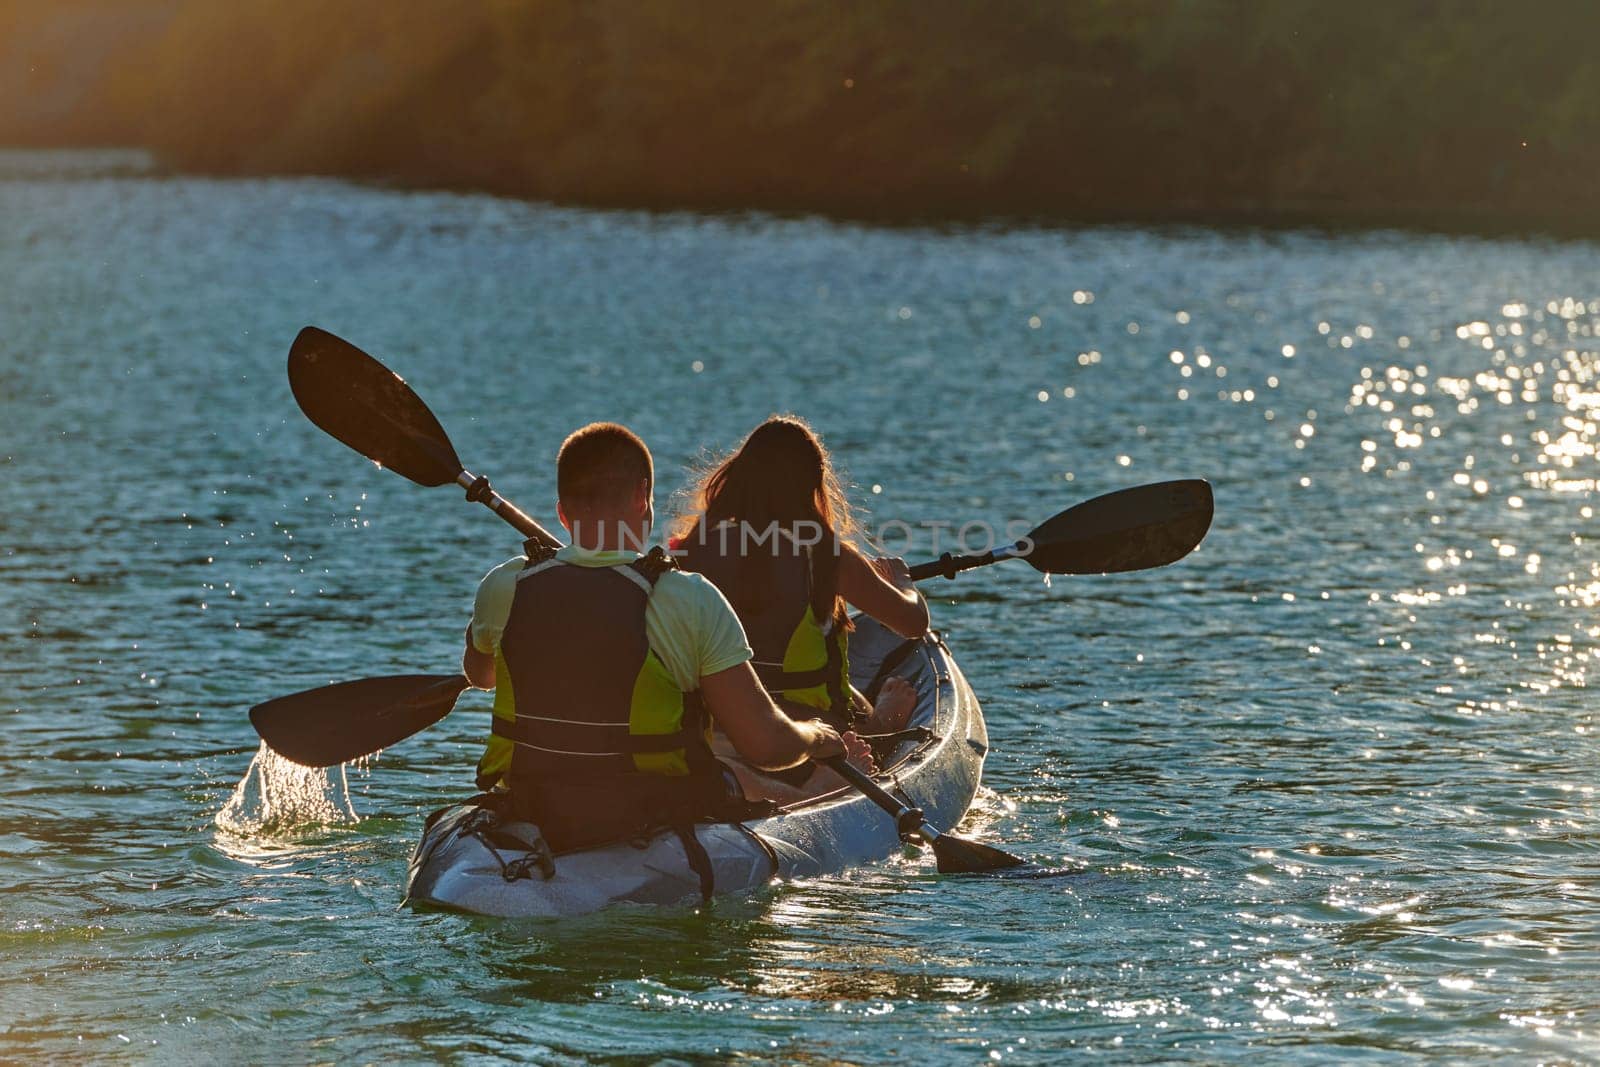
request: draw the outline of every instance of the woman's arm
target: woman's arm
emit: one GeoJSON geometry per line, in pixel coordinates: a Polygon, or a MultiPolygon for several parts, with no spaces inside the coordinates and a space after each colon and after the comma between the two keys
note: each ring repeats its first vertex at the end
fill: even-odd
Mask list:
{"type": "Polygon", "coordinates": [[[902,637],[919,638],[928,631],[930,621],[927,604],[910,580],[908,569],[902,559],[892,557],[869,561],[852,546],[843,544],[838,572],[839,592],[849,604],[869,615],[902,637]]]}

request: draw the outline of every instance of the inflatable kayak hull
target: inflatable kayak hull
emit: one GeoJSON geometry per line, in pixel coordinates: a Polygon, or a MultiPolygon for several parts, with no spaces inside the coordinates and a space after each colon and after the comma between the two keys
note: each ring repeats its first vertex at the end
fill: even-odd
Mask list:
{"type": "MultiPolygon", "coordinates": [[[[463,802],[433,814],[411,861],[407,903],[502,917],[554,917],[587,914],[617,903],[670,904],[698,900],[702,889],[675,834],[666,831],[643,843],[623,843],[557,856],[553,875],[545,878],[530,850],[517,844],[517,824],[506,825],[504,833],[485,832],[483,809],[463,802]]],[[[920,735],[905,739],[884,761],[878,780],[888,791],[923,809],[932,824],[948,829],[960,821],[977,791],[988,739],[978,700],[940,638],[935,634],[916,642],[905,642],[863,617],[851,637],[852,675],[857,686],[870,692],[873,681],[895,674],[913,683],[919,699],[909,727],[922,729],[920,735]]],[[[696,834],[712,861],[716,894],[749,892],[773,880],[821,875],[885,859],[903,849],[891,818],[863,795],[845,789],[743,824],[701,823],[696,834]]]]}

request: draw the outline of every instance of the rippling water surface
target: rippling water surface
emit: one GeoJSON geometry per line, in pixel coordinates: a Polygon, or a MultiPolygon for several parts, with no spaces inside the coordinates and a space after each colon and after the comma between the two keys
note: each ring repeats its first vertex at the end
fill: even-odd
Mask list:
{"type": "Polygon", "coordinates": [[[1600,826],[1591,673],[1600,631],[1596,506],[1600,255],[1592,245],[1441,238],[1136,230],[876,230],[809,220],[607,214],[314,181],[198,181],[153,176],[122,157],[6,155],[0,163],[0,1055],[325,1060],[638,1057],[1043,1062],[1080,1048],[1120,1061],[1326,1061],[1415,1055],[1578,1062],[1600,1057],[1600,826]],[[374,762],[282,792],[271,812],[236,791],[257,750],[244,712],[258,700],[333,679],[453,667],[477,577],[516,548],[515,534],[449,489],[423,490],[359,460],[299,416],[283,374],[287,345],[306,322],[346,335],[408,376],[450,430],[467,465],[548,522],[555,444],[583,420],[619,417],[651,441],[668,491],[704,447],[725,447],[771,410],[802,411],[826,434],[875,522],[1038,520],[1090,494],[1163,477],[1206,476],[1216,486],[1217,523],[1200,552],[1164,571],[1045,583],[1021,564],[936,584],[935,616],[983,699],[995,748],[971,832],[1082,873],[1050,882],[941,879],[919,858],[695,909],[615,912],[560,926],[398,911],[406,859],[424,813],[464,793],[489,713],[484,695],[374,762]]]}

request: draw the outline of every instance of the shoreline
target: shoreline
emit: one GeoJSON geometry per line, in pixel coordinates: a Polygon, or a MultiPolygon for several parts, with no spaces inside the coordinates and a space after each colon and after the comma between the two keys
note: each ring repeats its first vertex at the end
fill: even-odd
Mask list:
{"type": "Polygon", "coordinates": [[[884,229],[1014,229],[1058,230],[1109,227],[1149,229],[1196,228],[1227,232],[1302,233],[1347,236],[1393,232],[1414,235],[1502,240],[1541,240],[1559,243],[1600,242],[1600,223],[1574,223],[1571,214],[1497,210],[1482,206],[1396,208],[1391,204],[1346,204],[1337,208],[1306,203],[1266,208],[1233,204],[1138,209],[1130,207],[1050,209],[1022,204],[982,212],[933,198],[941,207],[918,206],[914,199],[898,198],[899,208],[863,209],[858,198],[740,198],[721,200],[667,197],[616,197],[564,198],[539,195],[518,189],[515,183],[450,183],[402,174],[283,169],[231,170],[181,167],[163,159],[158,151],[141,145],[0,143],[0,181],[47,178],[134,177],[247,181],[279,178],[333,181],[401,192],[481,195],[572,210],[696,215],[712,218],[749,214],[790,220],[813,218],[839,224],[884,229]],[[12,174],[7,158],[78,157],[86,166],[23,168],[23,174],[12,174]],[[92,165],[91,156],[104,157],[103,165],[92,165]]]}

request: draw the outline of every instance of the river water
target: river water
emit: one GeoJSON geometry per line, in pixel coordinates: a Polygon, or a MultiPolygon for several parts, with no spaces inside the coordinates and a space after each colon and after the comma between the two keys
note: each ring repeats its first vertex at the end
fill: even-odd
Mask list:
{"type": "Polygon", "coordinates": [[[0,154],[0,1056],[269,1061],[429,1059],[1049,1062],[1074,1049],[1115,1061],[1600,1060],[1600,839],[1594,703],[1586,688],[1600,633],[1596,442],[1600,442],[1600,250],[1592,245],[1407,235],[1010,228],[881,230],[809,219],[604,213],[314,180],[216,181],[163,177],[122,154],[0,154]],[[399,910],[406,859],[425,813],[468,791],[489,701],[471,694],[448,720],[363,766],[233,798],[258,749],[245,710],[269,696],[360,675],[453,669],[477,577],[517,549],[516,534],[450,489],[424,490],[364,462],[305,422],[284,379],[287,345],[307,322],[347,336],[407,376],[450,431],[465,462],[530,511],[553,522],[553,449],[588,419],[623,419],[655,447],[662,489],[773,410],[807,414],[837,452],[871,524],[1036,521],[1099,491],[1176,476],[1213,481],[1217,520],[1201,551],[1162,571],[1052,582],[1015,563],[932,586],[934,615],[984,702],[994,747],[969,833],[1080,873],[1045,882],[941,878],[919,857],[696,909],[620,910],[561,926],[399,910]]]}

